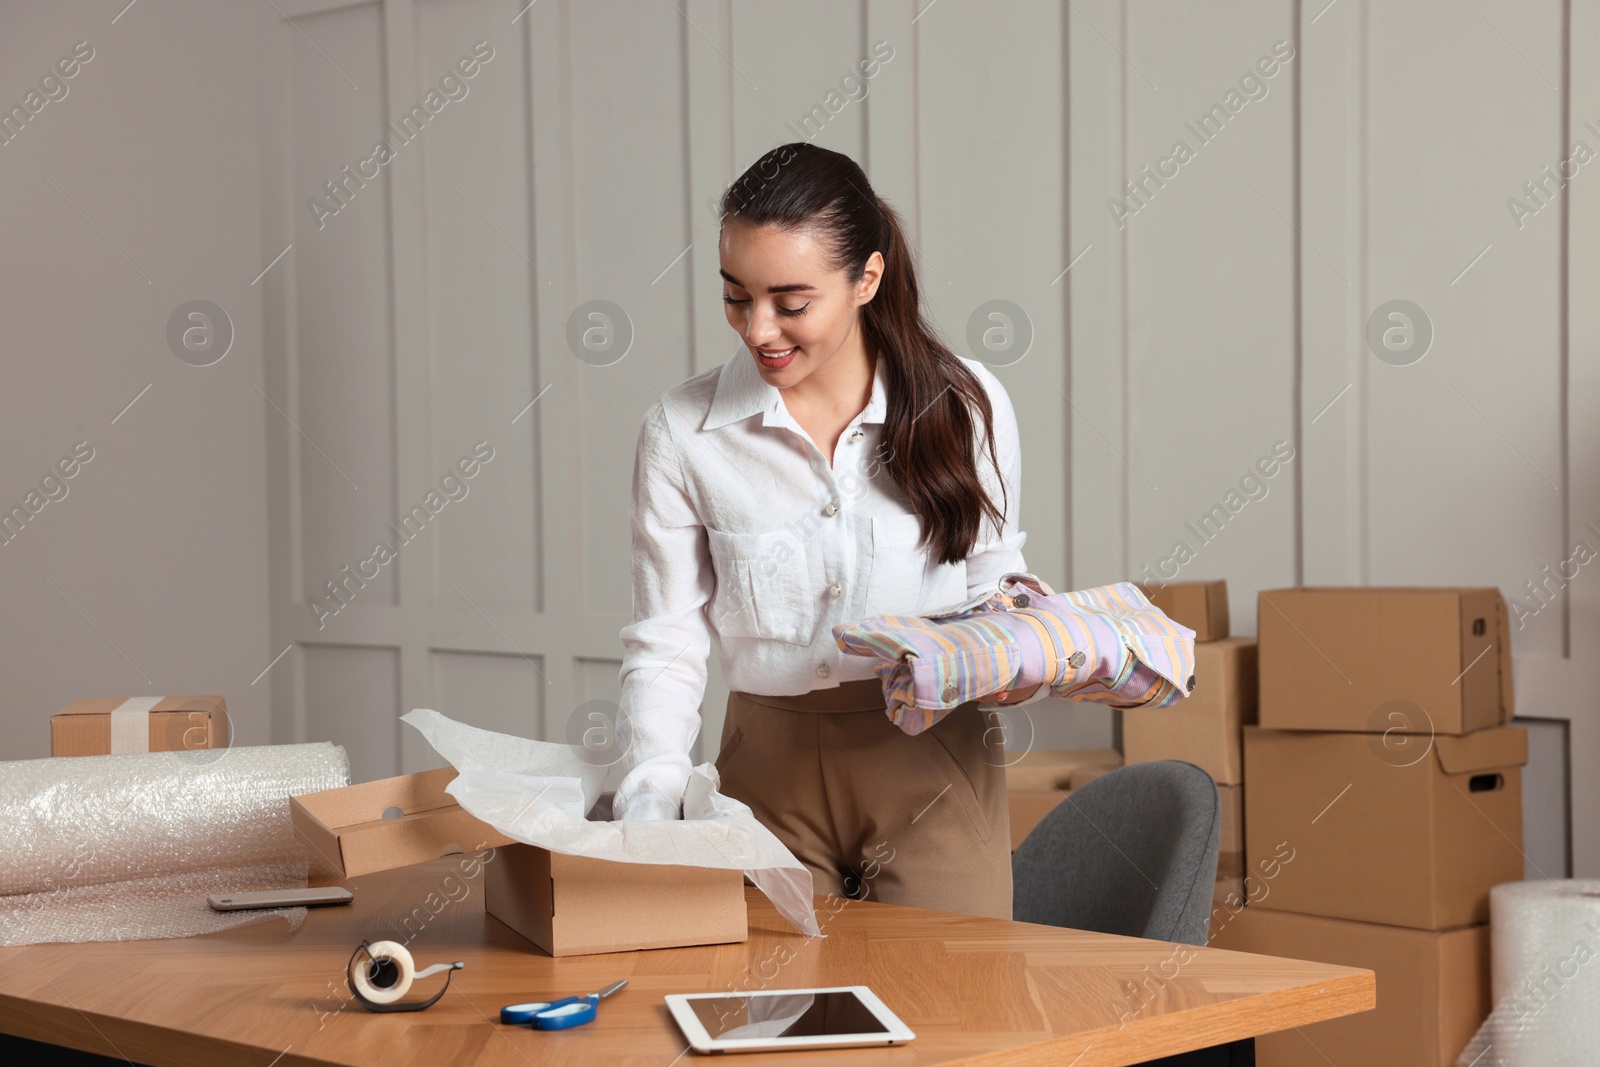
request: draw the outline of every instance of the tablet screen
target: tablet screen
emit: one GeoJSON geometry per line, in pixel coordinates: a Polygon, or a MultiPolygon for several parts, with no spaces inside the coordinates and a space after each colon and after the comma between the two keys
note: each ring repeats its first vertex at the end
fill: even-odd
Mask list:
{"type": "Polygon", "coordinates": [[[874,1014],[852,991],[825,991],[788,994],[694,998],[688,1001],[698,1019],[712,1039],[856,1035],[891,1036],[874,1014]]]}

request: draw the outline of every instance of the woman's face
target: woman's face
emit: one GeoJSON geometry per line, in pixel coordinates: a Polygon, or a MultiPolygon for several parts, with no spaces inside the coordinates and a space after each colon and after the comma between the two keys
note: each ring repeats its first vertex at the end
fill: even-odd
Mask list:
{"type": "Polygon", "coordinates": [[[829,270],[827,249],[819,239],[804,231],[788,231],[730,220],[723,227],[719,248],[727,321],[743,339],[765,380],[780,389],[792,387],[845,353],[860,352],[858,308],[873,299],[882,271],[882,256],[874,251],[858,284],[849,285],[844,269],[829,270]]]}

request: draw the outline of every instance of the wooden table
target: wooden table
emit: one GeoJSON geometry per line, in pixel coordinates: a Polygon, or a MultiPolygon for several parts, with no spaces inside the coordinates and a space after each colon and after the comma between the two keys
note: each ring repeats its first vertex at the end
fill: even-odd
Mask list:
{"type": "MultiPolygon", "coordinates": [[[[1368,1010],[1376,1004],[1373,972],[861,901],[817,898],[826,939],[808,939],[796,932],[755,888],[748,887],[750,937],[745,943],[554,959],[482,912],[481,879],[463,884],[452,859],[356,879],[352,905],[311,910],[298,932],[276,919],[217,934],[182,939],[0,948],[0,1031],[160,1067],[201,1067],[221,1063],[284,1067],[308,1064],[449,1065],[605,1064],[662,1067],[694,1061],[661,999],[666,993],[867,984],[919,1035],[909,1046],[737,1056],[734,1067],[985,1065],[1124,1065],[1368,1010]],[[361,938],[407,940],[391,923],[428,900],[443,905],[407,943],[419,965],[463,959],[447,997],[422,1013],[373,1014],[359,1008],[344,986],[344,966],[361,938]],[[602,1004],[596,1023],[563,1032],[537,1032],[496,1022],[503,1005],[593,990],[622,977],[630,985],[602,1004]]],[[[441,976],[420,980],[412,995],[436,988],[441,976]]]]}

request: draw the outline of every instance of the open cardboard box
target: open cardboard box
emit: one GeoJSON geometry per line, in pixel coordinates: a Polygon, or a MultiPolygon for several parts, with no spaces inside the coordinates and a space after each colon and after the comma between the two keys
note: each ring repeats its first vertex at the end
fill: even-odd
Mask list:
{"type": "Polygon", "coordinates": [[[518,843],[497,850],[494,861],[485,865],[485,911],[553,957],[747,941],[748,917],[743,875],[739,870],[670,865],[626,863],[565,854],[518,843]]]}
{"type": "Polygon", "coordinates": [[[511,844],[512,840],[463,810],[444,789],[457,775],[456,769],[448,767],[289,798],[292,823],[300,837],[318,854],[347,878],[434,860],[452,852],[469,852],[511,844]]]}
{"type": "Polygon", "coordinates": [[[553,956],[745,941],[749,935],[743,876],[739,870],[622,862],[565,854],[519,843],[463,810],[445,789],[458,775],[453,766],[290,798],[291,819],[299,834],[324,860],[349,877],[425,862],[449,853],[494,850],[483,862],[486,911],[553,956]]]}

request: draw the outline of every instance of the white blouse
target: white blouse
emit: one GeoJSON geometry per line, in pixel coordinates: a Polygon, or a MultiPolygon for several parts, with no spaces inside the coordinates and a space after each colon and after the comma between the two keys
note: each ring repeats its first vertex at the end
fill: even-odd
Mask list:
{"type": "MultiPolygon", "coordinates": [[[[831,466],[744,349],[729,361],[676,386],[646,412],[638,434],[631,500],[633,623],[624,628],[618,739],[624,750],[613,809],[615,818],[674,818],[691,769],[690,750],[699,733],[709,651],[714,640],[727,684],[732,690],[787,696],[875,677],[872,659],[839,652],[831,627],[879,615],[929,612],[995,589],[1001,574],[1027,570],[1021,551],[1026,536],[1017,525],[1021,451],[1015,414],[1003,385],[982,362],[962,358],[987,390],[993,412],[995,443],[1007,493],[1005,520],[999,537],[987,519],[966,561],[937,565],[917,546],[921,524],[884,465],[888,455],[882,436],[887,401],[881,357],[867,407],[841,433],[831,466]]],[[[978,476],[999,506],[1000,496],[985,444],[979,459],[978,476]]]]}

